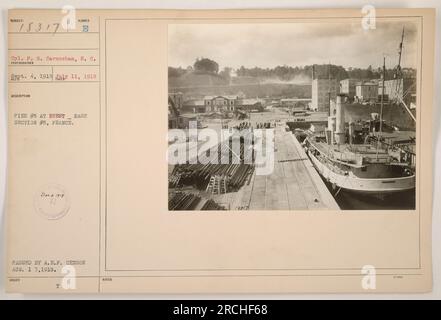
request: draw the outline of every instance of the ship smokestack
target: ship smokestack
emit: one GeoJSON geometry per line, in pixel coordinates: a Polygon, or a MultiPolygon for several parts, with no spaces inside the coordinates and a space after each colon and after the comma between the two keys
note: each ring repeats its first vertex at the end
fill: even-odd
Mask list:
{"type": "Polygon", "coordinates": [[[354,136],[355,133],[354,128],[354,124],[355,126],[354,122],[350,121],[352,122],[349,122],[349,144],[353,144],[354,136]]]}
{"type": "Polygon", "coordinates": [[[344,106],[342,102],[342,98],[345,96],[340,94],[336,96],[336,125],[335,138],[335,142],[338,144],[345,144],[345,117],[344,106]]]}
{"type": "Polygon", "coordinates": [[[327,143],[329,144],[333,144],[335,143],[335,139],[334,137],[336,129],[336,117],[334,116],[329,116],[328,119],[328,127],[326,131],[327,131],[327,143]]]}

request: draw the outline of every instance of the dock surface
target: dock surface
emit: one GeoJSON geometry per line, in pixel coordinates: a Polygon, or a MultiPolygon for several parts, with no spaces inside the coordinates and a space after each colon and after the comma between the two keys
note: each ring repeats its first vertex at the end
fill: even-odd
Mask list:
{"type": "Polygon", "coordinates": [[[233,199],[233,210],[239,208],[248,208],[248,210],[307,210],[312,209],[321,210],[339,210],[338,206],[325,184],[313,166],[302,147],[295,137],[291,132],[286,132],[282,126],[275,129],[275,154],[274,171],[268,175],[258,175],[254,174],[250,183],[242,188],[238,195],[237,199],[233,199]]]}
{"type": "MultiPolygon", "coordinates": [[[[286,131],[286,123],[282,118],[274,129],[274,144],[275,150],[274,169],[269,175],[257,175],[255,170],[249,181],[237,191],[220,194],[214,194],[188,187],[187,191],[198,195],[205,199],[212,199],[229,210],[253,210],[257,211],[264,210],[339,210],[339,206],[309,159],[305,151],[292,132],[286,131]]],[[[272,120],[273,113],[253,115],[249,121],[255,128],[257,123],[272,120]]],[[[229,124],[234,125],[235,121],[229,124]]]]}

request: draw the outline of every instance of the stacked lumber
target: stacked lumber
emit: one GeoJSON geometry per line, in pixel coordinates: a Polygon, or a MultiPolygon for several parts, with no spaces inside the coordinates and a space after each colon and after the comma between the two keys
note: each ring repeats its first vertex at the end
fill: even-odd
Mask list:
{"type": "Polygon", "coordinates": [[[203,211],[210,210],[226,210],[225,207],[222,206],[216,203],[214,200],[210,199],[205,202],[206,203],[202,206],[201,210],[203,211]]]}
{"type": "Polygon", "coordinates": [[[175,166],[169,180],[169,188],[175,188],[185,186],[194,186],[201,190],[206,190],[211,180],[215,179],[219,181],[226,181],[227,188],[224,192],[236,191],[245,184],[248,178],[252,175],[254,168],[254,164],[245,164],[244,157],[247,156],[246,152],[250,152],[251,160],[253,160],[253,155],[250,150],[244,150],[251,145],[245,143],[245,139],[251,139],[252,134],[248,134],[246,137],[240,136],[231,137],[215,146],[206,153],[210,163],[204,164],[198,163],[192,164],[181,164],[175,166]],[[239,139],[240,145],[240,149],[238,153],[232,152],[233,139],[239,139]]]}
{"type": "Polygon", "coordinates": [[[212,199],[206,200],[202,199],[200,196],[190,193],[181,192],[177,192],[169,195],[168,206],[169,210],[177,211],[181,210],[195,210],[199,207],[201,208],[198,210],[226,210],[225,208],[217,203],[212,199]]]}
{"type": "Polygon", "coordinates": [[[204,165],[200,164],[186,164],[184,165],[176,165],[169,181],[169,187],[174,188],[186,185],[192,185],[201,190],[206,190],[211,178],[214,177],[218,179],[221,177],[225,179],[227,183],[227,191],[236,191],[245,184],[247,180],[252,174],[255,166],[247,164],[208,164],[204,165]]]}
{"type": "Polygon", "coordinates": [[[169,210],[194,210],[197,206],[201,200],[201,198],[200,197],[190,193],[177,192],[169,197],[168,206],[169,210]]]}

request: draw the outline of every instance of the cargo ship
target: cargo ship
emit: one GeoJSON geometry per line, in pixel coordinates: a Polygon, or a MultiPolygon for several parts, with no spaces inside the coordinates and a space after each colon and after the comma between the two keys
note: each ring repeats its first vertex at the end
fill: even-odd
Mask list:
{"type": "Polygon", "coordinates": [[[375,115],[372,115],[372,119],[356,123],[350,121],[346,127],[344,112],[344,95],[337,95],[334,115],[328,117],[328,126],[322,130],[307,131],[303,144],[307,153],[316,169],[325,181],[329,183],[336,192],[334,196],[342,189],[347,191],[374,195],[381,198],[388,194],[407,191],[415,188],[415,155],[408,146],[414,142],[410,139],[408,144],[389,143],[384,139],[381,127],[388,127],[385,123],[375,115]]]}
{"type": "MultiPolygon", "coordinates": [[[[306,151],[316,169],[324,180],[328,182],[335,191],[334,197],[342,190],[369,195],[373,195],[383,200],[386,195],[409,191],[415,188],[416,179],[415,172],[416,153],[415,148],[415,133],[411,131],[403,132],[399,128],[389,125],[384,121],[383,116],[385,97],[385,81],[386,75],[385,58],[383,58],[383,71],[379,114],[371,114],[371,119],[356,122],[350,121],[346,126],[345,115],[345,107],[349,98],[344,94],[337,95],[333,106],[329,100],[330,110],[326,128],[314,130],[308,130],[303,143],[306,151]]],[[[394,79],[403,79],[400,66],[404,35],[404,27],[399,50],[398,64],[395,70],[394,79]]],[[[398,93],[397,104],[405,108],[413,122],[416,122],[416,117],[398,93]]]]}

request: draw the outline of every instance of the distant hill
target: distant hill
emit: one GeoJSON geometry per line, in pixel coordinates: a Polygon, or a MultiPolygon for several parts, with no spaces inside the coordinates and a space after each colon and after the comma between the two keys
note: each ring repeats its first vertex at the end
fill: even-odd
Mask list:
{"type": "MultiPolygon", "coordinates": [[[[287,83],[304,85],[311,82],[311,77],[314,73],[314,78],[321,78],[326,79],[331,78],[339,80],[348,78],[359,79],[380,79],[383,69],[370,66],[366,68],[345,68],[341,66],[329,64],[317,64],[300,67],[284,66],[277,66],[273,68],[258,68],[260,67],[249,68],[241,67],[235,71],[235,77],[230,77],[231,73],[231,67],[219,72],[216,68],[217,62],[207,59],[195,61],[200,63],[207,60],[216,67],[211,70],[206,68],[202,70],[190,66],[185,69],[181,67],[168,67],[169,87],[191,87],[216,86],[232,84],[237,85],[245,85],[271,83],[287,83]]],[[[416,69],[404,68],[401,71],[404,78],[415,78],[416,74],[416,69]]],[[[394,69],[386,69],[386,79],[392,79],[397,71],[394,69]]]]}
{"type": "Polygon", "coordinates": [[[270,82],[274,79],[260,79],[256,77],[248,76],[243,76],[228,78],[227,79],[220,75],[215,73],[185,72],[169,74],[168,82],[170,91],[179,91],[189,96],[218,95],[232,95],[240,93],[244,93],[247,97],[263,97],[267,96],[278,97],[286,97],[311,98],[311,84],[298,84],[286,82],[270,82]]]}
{"type": "Polygon", "coordinates": [[[223,85],[205,86],[183,87],[169,87],[169,91],[181,91],[185,96],[198,97],[206,95],[235,95],[242,92],[247,97],[269,97],[290,98],[294,97],[301,98],[311,98],[311,85],[280,84],[266,83],[268,84],[243,84],[223,85]]]}
{"type": "Polygon", "coordinates": [[[205,73],[190,72],[177,76],[170,76],[168,80],[169,86],[170,88],[177,87],[189,87],[210,86],[223,85],[227,85],[229,81],[225,79],[221,76],[217,74],[211,73],[205,73]]]}

